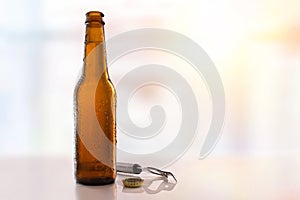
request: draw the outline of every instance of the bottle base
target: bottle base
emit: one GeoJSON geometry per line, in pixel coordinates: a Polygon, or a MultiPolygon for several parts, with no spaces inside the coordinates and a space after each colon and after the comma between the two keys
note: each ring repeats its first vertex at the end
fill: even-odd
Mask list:
{"type": "Polygon", "coordinates": [[[102,185],[113,184],[115,181],[115,179],[111,178],[97,178],[89,179],[91,178],[88,178],[84,179],[78,179],[75,181],[79,184],[91,186],[97,186],[102,185]]]}

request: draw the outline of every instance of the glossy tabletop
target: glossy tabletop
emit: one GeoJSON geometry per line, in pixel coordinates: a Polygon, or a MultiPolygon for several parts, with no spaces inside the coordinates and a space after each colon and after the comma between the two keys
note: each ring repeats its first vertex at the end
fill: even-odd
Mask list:
{"type": "Polygon", "coordinates": [[[300,199],[300,162],[299,157],[293,156],[284,156],[236,157],[224,156],[220,157],[212,156],[202,160],[180,160],[167,169],[175,174],[178,181],[177,183],[170,179],[167,181],[158,176],[145,173],[141,174],[145,181],[143,187],[132,189],[123,187],[121,180],[125,177],[119,174],[115,184],[104,186],[86,186],[75,184],[73,176],[73,166],[72,159],[63,157],[9,157],[0,159],[0,200],[17,200],[21,199],[40,200],[66,199],[87,200],[95,200],[103,199],[107,200],[138,199],[208,199],[212,200],[225,199],[260,199],[277,200],[282,199],[287,200],[300,199]]]}

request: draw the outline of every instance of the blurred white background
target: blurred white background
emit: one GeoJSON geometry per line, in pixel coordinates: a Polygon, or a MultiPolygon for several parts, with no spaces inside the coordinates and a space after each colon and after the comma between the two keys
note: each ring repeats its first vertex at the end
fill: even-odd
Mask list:
{"type": "MultiPolygon", "coordinates": [[[[139,28],[160,28],[172,30],[188,36],[206,50],[218,69],[224,85],[226,97],[226,119],[222,136],[214,152],[215,155],[234,155],[238,156],[291,154],[300,155],[300,54],[300,1],[265,0],[245,1],[232,0],[228,1],[199,1],[159,0],[154,1],[136,0],[90,1],[69,0],[63,1],[51,0],[1,0],[0,17],[0,156],[21,155],[73,155],[73,89],[82,63],[84,46],[85,12],[92,10],[99,10],[105,13],[106,37],[108,39],[117,34],[139,28]]],[[[198,153],[201,141],[197,140],[191,149],[198,153]]],[[[111,70],[112,80],[117,79],[117,70],[111,70]]]]}

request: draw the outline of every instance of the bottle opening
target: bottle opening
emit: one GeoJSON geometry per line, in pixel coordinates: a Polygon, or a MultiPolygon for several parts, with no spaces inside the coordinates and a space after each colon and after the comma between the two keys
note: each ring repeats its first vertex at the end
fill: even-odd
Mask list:
{"type": "Polygon", "coordinates": [[[91,12],[87,12],[86,15],[86,19],[85,23],[96,22],[102,23],[103,25],[105,24],[103,20],[102,21],[102,17],[104,17],[104,14],[102,12],[96,11],[89,11],[91,12]]]}

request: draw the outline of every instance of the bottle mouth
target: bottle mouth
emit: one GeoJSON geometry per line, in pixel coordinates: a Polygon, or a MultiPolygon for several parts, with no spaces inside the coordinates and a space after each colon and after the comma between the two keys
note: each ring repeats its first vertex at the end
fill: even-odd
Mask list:
{"type": "Polygon", "coordinates": [[[105,24],[103,20],[101,19],[105,16],[104,15],[102,12],[96,11],[89,11],[91,12],[87,12],[86,15],[86,19],[85,23],[96,22],[102,23],[103,25],[105,24]]]}

